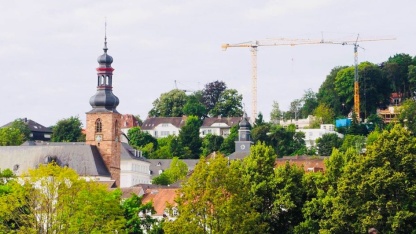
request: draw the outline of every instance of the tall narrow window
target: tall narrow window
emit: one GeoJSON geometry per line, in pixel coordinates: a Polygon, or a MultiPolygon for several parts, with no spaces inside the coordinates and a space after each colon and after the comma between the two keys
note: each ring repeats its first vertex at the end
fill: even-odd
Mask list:
{"type": "Polygon", "coordinates": [[[98,118],[95,123],[95,131],[98,132],[102,132],[102,123],[100,118],[98,118]]]}
{"type": "Polygon", "coordinates": [[[115,121],[115,125],[114,129],[115,133],[114,133],[117,138],[119,134],[119,124],[118,120],[115,121]]]}

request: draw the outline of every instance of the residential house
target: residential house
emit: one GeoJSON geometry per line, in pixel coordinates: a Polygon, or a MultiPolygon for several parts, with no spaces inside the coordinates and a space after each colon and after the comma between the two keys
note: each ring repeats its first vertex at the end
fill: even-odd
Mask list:
{"type": "MultiPolygon", "coordinates": [[[[20,119],[27,125],[30,131],[30,138],[28,138],[32,141],[50,141],[52,136],[52,132],[53,132],[51,128],[48,128],[30,119],[24,118],[20,119]]],[[[7,124],[1,127],[1,128],[10,126],[13,122],[11,122],[7,124]]]]}
{"type": "Polygon", "coordinates": [[[181,127],[185,125],[186,117],[187,116],[182,116],[184,117],[154,117],[148,118],[144,121],[142,127],[141,125],[141,130],[148,133],[154,137],[155,138],[159,138],[166,137],[169,135],[179,135],[179,130],[180,132],[181,127]]]}
{"type": "Polygon", "coordinates": [[[296,127],[296,129],[300,129],[309,128],[311,124],[315,121],[316,118],[314,116],[310,115],[305,119],[296,119],[284,120],[280,120],[279,124],[284,127],[286,127],[292,124],[294,124],[296,127]]]}
{"type": "Polygon", "coordinates": [[[325,134],[335,133],[336,134],[341,138],[343,138],[343,134],[341,134],[335,131],[335,126],[332,124],[321,124],[319,129],[296,129],[296,132],[301,132],[305,133],[305,139],[304,137],[305,143],[307,148],[310,148],[316,146],[316,141],[319,137],[320,138],[325,134]]]}
{"type": "MultiPolygon", "coordinates": [[[[179,215],[177,207],[177,203],[174,201],[177,195],[180,188],[162,186],[156,187],[146,189],[142,199],[142,203],[144,204],[151,201],[155,210],[155,214],[150,215],[153,216],[151,217],[159,220],[166,219],[171,220],[175,220],[178,215],[179,215]]],[[[145,214],[139,214],[140,216],[145,214]]]]}
{"type": "Polygon", "coordinates": [[[216,135],[226,137],[230,134],[230,130],[231,128],[239,123],[241,119],[241,117],[223,117],[219,116],[217,117],[209,118],[205,118],[200,128],[200,137],[203,137],[208,134],[216,135]]]}

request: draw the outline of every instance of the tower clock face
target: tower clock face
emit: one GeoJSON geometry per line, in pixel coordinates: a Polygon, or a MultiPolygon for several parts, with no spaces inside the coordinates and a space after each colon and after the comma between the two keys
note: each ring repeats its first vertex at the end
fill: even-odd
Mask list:
{"type": "Polygon", "coordinates": [[[240,147],[242,151],[243,150],[245,149],[245,145],[241,145],[240,147]]]}
{"type": "Polygon", "coordinates": [[[96,141],[99,142],[102,140],[102,135],[96,135],[95,138],[96,141]]]}

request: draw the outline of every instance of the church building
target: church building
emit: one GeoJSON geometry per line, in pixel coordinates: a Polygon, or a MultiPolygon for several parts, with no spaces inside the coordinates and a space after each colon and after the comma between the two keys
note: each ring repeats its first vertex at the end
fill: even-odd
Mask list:
{"type": "Polygon", "coordinates": [[[150,163],[142,157],[138,156],[135,150],[120,141],[121,133],[121,115],[116,109],[119,103],[119,99],[112,93],[113,85],[113,73],[114,69],[111,66],[113,59],[107,52],[107,39],[105,36],[104,45],[104,53],[97,59],[99,66],[97,69],[97,91],[89,100],[92,109],[86,113],[86,142],[59,142],[29,141],[20,146],[6,146],[0,147],[0,169],[3,170],[9,168],[17,175],[32,169],[39,167],[39,165],[54,162],[61,166],[67,166],[75,170],[80,176],[90,180],[106,183],[113,187],[119,187],[122,183],[124,187],[129,187],[135,185],[131,183],[150,183],[149,167],[150,163]],[[121,160],[126,160],[125,166],[121,169],[121,160]],[[122,177],[127,181],[121,183],[122,177]]]}

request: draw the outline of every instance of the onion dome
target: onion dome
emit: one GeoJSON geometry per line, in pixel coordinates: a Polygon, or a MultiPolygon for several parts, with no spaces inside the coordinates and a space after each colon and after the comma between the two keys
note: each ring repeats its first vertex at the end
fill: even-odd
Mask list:
{"type": "Polygon", "coordinates": [[[112,56],[108,55],[107,52],[108,48],[107,47],[107,42],[105,37],[104,47],[103,50],[104,50],[104,54],[100,55],[97,59],[97,62],[101,65],[99,66],[110,67],[113,60],[112,56]]]}
{"type": "Polygon", "coordinates": [[[89,102],[91,106],[92,106],[94,111],[92,112],[99,112],[106,111],[117,112],[115,108],[119,105],[119,101],[118,97],[113,94],[111,90],[107,89],[99,89],[95,95],[90,98],[89,102]]]}

